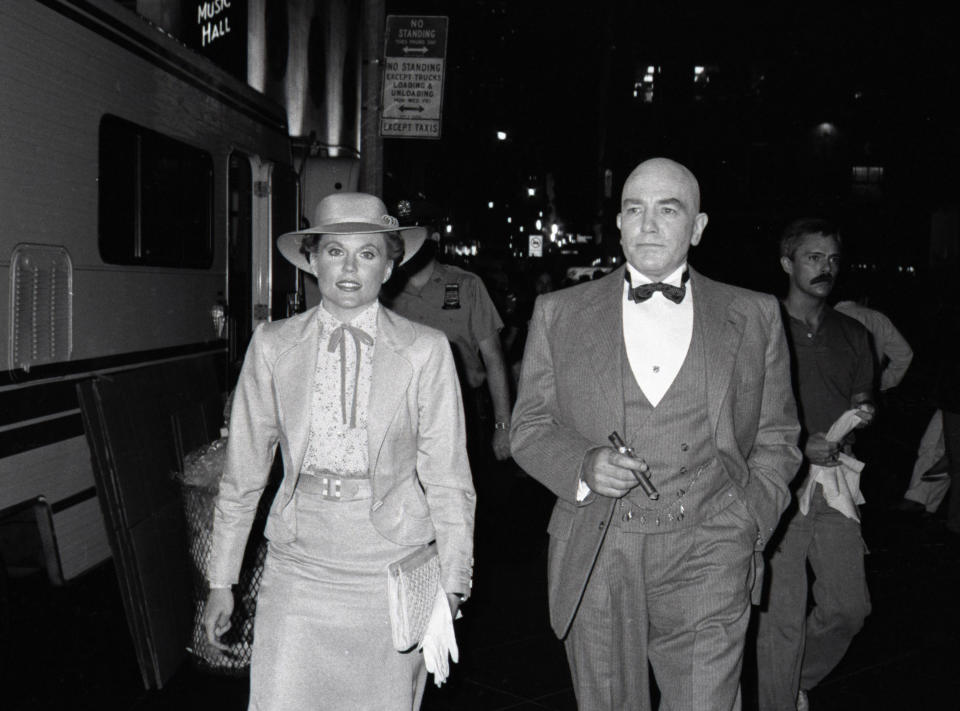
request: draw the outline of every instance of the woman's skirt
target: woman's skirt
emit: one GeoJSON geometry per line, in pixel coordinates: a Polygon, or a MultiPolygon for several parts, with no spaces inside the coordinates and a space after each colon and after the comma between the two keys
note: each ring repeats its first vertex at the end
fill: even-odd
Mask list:
{"type": "Polygon", "coordinates": [[[393,647],[386,592],[387,565],[412,550],[389,541],[377,533],[370,520],[370,484],[368,479],[323,480],[318,475],[302,474],[295,493],[298,538],[290,543],[269,543],[257,604],[251,665],[250,709],[261,711],[337,711],[414,711],[420,707],[426,676],[421,652],[398,653],[393,647]]]}

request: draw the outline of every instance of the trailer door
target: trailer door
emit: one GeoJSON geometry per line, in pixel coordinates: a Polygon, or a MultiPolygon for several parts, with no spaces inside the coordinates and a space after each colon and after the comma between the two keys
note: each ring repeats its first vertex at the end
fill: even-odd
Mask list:
{"type": "Polygon", "coordinates": [[[303,310],[303,291],[301,277],[297,269],[282,256],[276,246],[276,240],[281,234],[298,229],[298,180],[295,172],[287,167],[276,165],[273,170],[271,191],[272,199],[272,303],[271,314],[273,319],[284,318],[303,310]]]}
{"type": "Polygon", "coordinates": [[[229,159],[228,188],[229,211],[228,220],[228,280],[226,314],[227,318],[228,358],[228,381],[231,388],[239,373],[246,347],[252,334],[253,314],[252,298],[253,268],[252,220],[253,176],[250,157],[234,150],[229,159]]]}

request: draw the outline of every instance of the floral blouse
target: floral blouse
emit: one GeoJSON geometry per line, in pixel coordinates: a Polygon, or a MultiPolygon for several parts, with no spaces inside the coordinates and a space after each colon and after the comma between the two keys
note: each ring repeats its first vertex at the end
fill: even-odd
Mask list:
{"type": "Polygon", "coordinates": [[[374,302],[351,322],[345,324],[327,311],[322,304],[316,311],[320,322],[319,343],[311,411],[311,432],[303,466],[304,471],[326,470],[356,478],[369,477],[367,415],[372,376],[373,353],[377,329],[378,302],[374,302]]]}

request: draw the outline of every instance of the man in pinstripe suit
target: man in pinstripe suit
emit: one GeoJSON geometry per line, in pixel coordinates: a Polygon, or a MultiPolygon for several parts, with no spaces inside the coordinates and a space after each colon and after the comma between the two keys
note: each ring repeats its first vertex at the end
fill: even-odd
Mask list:
{"type": "Polygon", "coordinates": [[[625,181],[618,224],[627,265],[602,279],[539,297],[531,322],[511,432],[514,459],[558,497],[550,522],[549,583],[551,623],[565,645],[580,710],[649,709],[651,700],[648,660],[661,695],[661,710],[739,709],[739,683],[752,589],[758,588],[756,560],[789,500],[787,485],[800,464],[796,411],[790,385],[788,354],[776,299],[713,281],[686,266],[688,249],[700,241],[708,218],[699,208],[699,187],[691,171],[674,161],[658,158],[641,163],[625,181]],[[605,443],[615,429],[631,451],[618,451],[605,443]],[[637,485],[645,475],[654,488],[637,485]]]}

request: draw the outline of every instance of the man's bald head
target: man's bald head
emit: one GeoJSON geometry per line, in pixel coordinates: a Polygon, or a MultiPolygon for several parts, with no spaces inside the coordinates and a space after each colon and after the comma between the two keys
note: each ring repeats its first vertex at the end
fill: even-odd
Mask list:
{"type": "Polygon", "coordinates": [[[690,247],[698,244],[708,220],[707,215],[700,212],[700,194],[698,182],[690,170],[675,161],[665,158],[653,158],[638,165],[630,174],[624,184],[621,201],[621,210],[617,217],[617,226],[621,233],[621,244],[627,261],[642,274],[655,281],[664,279],[684,264],[690,247]]]}
{"type": "Polygon", "coordinates": [[[662,157],[655,157],[640,163],[628,176],[624,184],[622,196],[626,194],[632,181],[642,178],[650,178],[656,180],[670,180],[682,186],[688,191],[691,210],[695,213],[700,212],[700,193],[699,184],[693,173],[685,166],[671,159],[662,157]]]}

